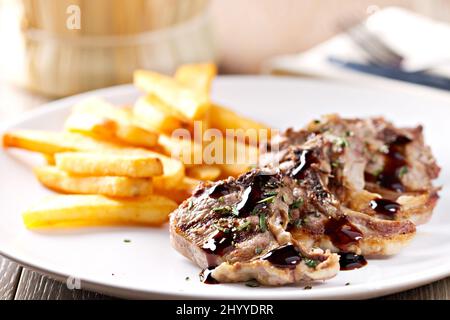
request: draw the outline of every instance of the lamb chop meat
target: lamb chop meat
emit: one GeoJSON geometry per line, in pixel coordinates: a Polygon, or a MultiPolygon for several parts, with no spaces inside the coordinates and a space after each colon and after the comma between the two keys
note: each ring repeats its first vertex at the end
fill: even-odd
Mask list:
{"type": "MultiPolygon", "coordinates": [[[[343,146],[336,143],[336,137],[329,135],[316,135],[301,145],[287,147],[275,155],[276,159],[269,160],[270,156],[265,158],[265,168],[279,168],[280,172],[295,179],[297,188],[295,191],[301,200],[301,205],[294,206],[290,212],[290,225],[288,229],[296,240],[302,243],[304,247],[318,247],[336,252],[348,252],[370,256],[395,254],[411,240],[415,233],[415,225],[409,221],[393,221],[382,219],[352,210],[342,205],[334,193],[330,191],[329,186],[334,186],[331,181],[334,168],[332,164],[337,153],[343,153],[343,146]],[[296,173],[300,166],[302,171],[296,173]]],[[[350,164],[360,161],[355,157],[348,160],[350,164]]],[[[353,168],[361,171],[361,167],[355,164],[353,168]]]]}
{"type": "Polygon", "coordinates": [[[214,269],[208,275],[219,282],[237,282],[255,279],[263,284],[278,285],[310,280],[329,279],[339,271],[339,256],[317,248],[312,249],[306,248],[295,240],[287,229],[289,224],[289,205],[293,198],[294,180],[281,174],[275,170],[255,169],[241,176],[237,179],[231,178],[227,180],[211,184],[204,183],[195,190],[192,197],[183,203],[171,216],[170,226],[172,246],[202,268],[214,269]]]}
{"type": "Polygon", "coordinates": [[[254,279],[265,285],[278,285],[331,278],[349,262],[354,266],[365,264],[362,255],[388,255],[396,253],[415,236],[415,224],[408,219],[423,222],[428,218],[437,200],[437,189],[432,186],[432,180],[438,176],[439,169],[428,148],[424,145],[421,129],[398,129],[382,119],[342,119],[336,116],[329,116],[322,120],[313,122],[304,130],[295,131],[291,129],[273,138],[268,147],[268,151],[260,156],[260,166],[238,177],[212,183],[203,183],[194,191],[193,195],[171,214],[170,223],[171,242],[174,248],[205,270],[204,275],[208,279],[221,282],[238,282],[254,279]]]}
{"type": "Polygon", "coordinates": [[[311,122],[305,129],[297,131],[290,129],[272,140],[271,147],[277,150],[262,156],[262,163],[267,162],[268,158],[280,157],[280,152],[292,145],[300,145],[320,134],[337,144],[337,148],[331,150],[331,165],[332,169],[328,186],[333,194],[347,207],[355,211],[362,212],[382,219],[409,220],[417,224],[424,223],[429,219],[438,199],[438,188],[433,187],[432,180],[438,176],[440,169],[432,155],[429,147],[424,144],[422,128],[402,129],[397,128],[382,118],[364,119],[343,119],[336,115],[328,115],[319,120],[311,122]]]}

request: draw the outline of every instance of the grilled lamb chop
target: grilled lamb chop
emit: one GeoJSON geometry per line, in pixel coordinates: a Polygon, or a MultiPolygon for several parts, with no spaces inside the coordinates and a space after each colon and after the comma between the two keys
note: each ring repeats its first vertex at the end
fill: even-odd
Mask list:
{"type": "MultiPolygon", "coordinates": [[[[298,208],[291,208],[290,215],[291,221],[289,230],[295,239],[302,243],[304,247],[318,247],[336,252],[349,252],[371,256],[378,255],[390,255],[396,253],[411,240],[415,233],[415,225],[409,221],[389,221],[351,210],[342,205],[334,193],[330,191],[329,186],[335,187],[332,182],[334,169],[332,165],[336,155],[342,153],[344,148],[341,144],[336,144],[336,136],[327,135],[316,135],[301,145],[285,147],[282,151],[276,153],[275,158],[271,162],[267,156],[264,163],[267,168],[279,168],[282,174],[295,178],[297,185],[296,191],[302,201],[298,208]]],[[[357,162],[358,158],[348,159],[351,164],[357,162]]],[[[360,170],[357,164],[350,167],[360,170]]]]}
{"type": "Polygon", "coordinates": [[[204,183],[195,190],[193,196],[182,204],[171,216],[170,227],[172,244],[177,250],[203,268],[214,268],[210,274],[215,280],[222,282],[237,282],[255,279],[262,284],[271,285],[279,285],[311,280],[327,279],[335,276],[339,269],[339,257],[335,254],[316,248],[309,250],[296,241],[287,230],[289,223],[289,205],[292,201],[295,181],[273,170],[255,169],[241,176],[237,179],[231,178],[227,180],[211,184],[204,183]]]}
{"type": "Polygon", "coordinates": [[[331,149],[331,163],[332,169],[328,187],[347,208],[361,212],[383,219],[403,220],[407,219],[417,224],[424,223],[429,219],[438,199],[437,188],[433,187],[432,180],[438,177],[440,169],[432,155],[430,149],[424,143],[421,126],[411,129],[398,129],[388,122],[381,118],[365,119],[343,119],[336,115],[324,116],[321,120],[311,122],[305,130],[295,131],[291,129],[273,139],[272,146],[279,147],[275,151],[262,156],[263,165],[269,158],[280,157],[276,154],[292,145],[301,145],[320,134],[344,148],[331,149]]]}
{"type": "Polygon", "coordinates": [[[255,279],[263,284],[276,285],[331,278],[339,271],[339,256],[333,252],[339,252],[342,262],[364,263],[360,255],[387,255],[397,253],[415,235],[415,225],[407,219],[423,222],[429,217],[437,199],[437,193],[431,182],[440,172],[428,148],[424,145],[420,129],[397,129],[382,119],[346,120],[330,115],[320,122],[314,122],[305,129],[298,131],[290,130],[272,139],[267,153],[261,155],[260,167],[238,177],[214,183],[204,183],[195,190],[192,197],[184,202],[171,216],[170,223],[171,242],[176,249],[201,267],[210,270],[207,277],[222,282],[235,282],[255,279]],[[383,172],[374,171],[381,163],[383,172]],[[421,183],[415,182],[413,177],[421,177],[421,183]],[[399,163],[408,168],[407,172],[400,168],[399,163]],[[384,211],[376,207],[373,203],[383,207],[384,211]]]}

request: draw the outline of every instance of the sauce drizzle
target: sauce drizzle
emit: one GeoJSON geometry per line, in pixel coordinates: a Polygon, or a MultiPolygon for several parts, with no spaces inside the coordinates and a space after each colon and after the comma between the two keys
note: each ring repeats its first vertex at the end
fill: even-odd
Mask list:
{"type": "Polygon", "coordinates": [[[212,271],[216,268],[212,267],[209,267],[202,270],[199,275],[200,281],[206,284],[219,284],[219,282],[215,279],[212,276],[212,271]]]}
{"type": "Polygon", "coordinates": [[[301,255],[292,244],[286,244],[288,245],[281,246],[275,249],[270,251],[263,257],[260,259],[266,260],[276,267],[282,268],[295,269],[296,265],[300,263],[302,259],[301,255]]]}
{"type": "Polygon", "coordinates": [[[397,213],[400,210],[401,206],[397,202],[386,199],[380,198],[376,199],[374,199],[370,201],[370,206],[372,209],[378,213],[386,215],[393,215],[397,213]]]}
{"type": "Polygon", "coordinates": [[[412,141],[407,137],[402,135],[398,135],[395,140],[388,144],[388,151],[385,155],[385,158],[383,170],[376,176],[366,173],[365,177],[367,181],[379,183],[378,184],[383,187],[397,192],[405,192],[405,188],[401,181],[401,177],[403,168],[407,168],[407,162],[404,155],[404,146],[412,141]]]}
{"type": "Polygon", "coordinates": [[[342,250],[346,249],[348,245],[355,244],[360,240],[363,236],[362,232],[355,226],[345,217],[341,217],[338,219],[330,218],[325,225],[325,234],[328,235],[333,244],[338,248],[342,250]]]}
{"type": "Polygon", "coordinates": [[[340,257],[340,261],[339,259],[340,266],[340,270],[344,271],[357,269],[367,265],[367,262],[363,255],[357,255],[353,253],[345,252],[341,252],[339,253],[340,257]]]}
{"type": "Polygon", "coordinates": [[[316,162],[316,160],[311,150],[299,150],[301,151],[296,151],[295,153],[297,157],[300,162],[291,172],[291,176],[296,179],[300,179],[304,178],[305,171],[310,167],[312,163],[316,162]]]}

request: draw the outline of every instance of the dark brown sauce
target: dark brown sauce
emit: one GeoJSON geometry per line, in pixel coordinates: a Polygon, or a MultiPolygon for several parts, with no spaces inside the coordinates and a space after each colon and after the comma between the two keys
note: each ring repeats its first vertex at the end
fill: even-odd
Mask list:
{"type": "Polygon", "coordinates": [[[222,256],[228,251],[231,250],[234,246],[233,244],[234,236],[231,230],[228,232],[218,230],[218,232],[203,245],[203,250],[208,254],[212,254],[222,256]]]}
{"type": "Polygon", "coordinates": [[[296,155],[299,162],[299,163],[296,167],[292,169],[291,176],[296,179],[303,179],[304,177],[305,171],[310,167],[312,163],[317,162],[317,160],[314,156],[311,150],[300,150],[295,152],[296,155]]]}
{"type": "Polygon", "coordinates": [[[401,181],[401,170],[407,166],[407,162],[405,158],[404,153],[405,145],[411,142],[411,139],[405,136],[400,135],[395,138],[395,140],[388,144],[388,151],[385,156],[385,160],[383,169],[381,173],[376,177],[370,174],[366,173],[365,177],[367,181],[379,183],[378,184],[383,187],[397,192],[405,192],[405,188],[401,181]]]}
{"type": "Polygon", "coordinates": [[[353,253],[344,252],[340,252],[342,253],[339,253],[340,257],[339,264],[340,262],[340,270],[352,270],[360,268],[368,264],[365,258],[361,255],[357,255],[353,253]]]}
{"type": "Polygon", "coordinates": [[[333,244],[338,248],[342,250],[346,249],[348,245],[355,244],[360,240],[363,236],[362,232],[355,226],[345,217],[341,217],[338,219],[330,218],[325,225],[325,234],[328,235],[333,244]]]}
{"type": "Polygon", "coordinates": [[[212,277],[212,271],[216,268],[212,267],[210,267],[202,270],[199,275],[200,279],[200,281],[206,284],[219,284],[219,282],[217,280],[212,277]]]}
{"type": "Polygon", "coordinates": [[[370,201],[370,205],[372,209],[378,213],[386,215],[393,215],[397,213],[400,209],[401,205],[394,201],[389,200],[387,199],[379,198],[370,201]]]}
{"type": "Polygon", "coordinates": [[[253,177],[247,188],[243,192],[241,201],[237,205],[237,209],[239,213],[239,216],[245,216],[250,215],[257,206],[263,208],[266,204],[259,204],[260,201],[265,198],[265,192],[272,187],[276,187],[278,182],[274,174],[269,174],[259,173],[253,177]]]}
{"type": "Polygon", "coordinates": [[[219,184],[217,184],[212,187],[209,191],[209,197],[216,199],[217,199],[230,193],[231,191],[228,185],[223,183],[219,184]]]}
{"type": "Polygon", "coordinates": [[[288,245],[281,246],[269,252],[263,257],[260,259],[266,260],[276,267],[293,269],[301,262],[302,258],[299,253],[292,244],[286,244],[288,245]]]}

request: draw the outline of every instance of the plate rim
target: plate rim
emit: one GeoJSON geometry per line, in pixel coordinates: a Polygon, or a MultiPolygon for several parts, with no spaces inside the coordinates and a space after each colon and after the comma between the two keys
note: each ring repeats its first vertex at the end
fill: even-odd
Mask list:
{"type": "MultiPolygon", "coordinates": [[[[414,288],[450,276],[450,259],[444,263],[422,272],[407,275],[393,279],[377,281],[377,287],[368,291],[367,284],[358,284],[344,288],[324,288],[317,294],[310,290],[307,295],[299,295],[294,291],[275,294],[270,292],[250,298],[255,299],[366,299],[390,294],[414,288]],[[360,286],[366,288],[361,290],[360,286]]],[[[91,96],[105,96],[110,97],[116,95],[121,96],[140,91],[131,84],[124,84],[90,91],[45,103],[33,110],[27,111],[8,120],[0,122],[0,134],[13,127],[33,118],[59,109],[64,110],[70,108],[70,104],[91,96]]],[[[164,299],[170,298],[175,299],[189,298],[194,299],[215,299],[203,292],[190,292],[186,293],[168,290],[156,291],[152,289],[148,290],[142,290],[138,288],[126,287],[126,285],[106,283],[92,279],[81,279],[82,288],[118,297],[130,298],[164,299]]],[[[341,83],[332,80],[316,79],[301,79],[294,77],[256,76],[252,75],[246,76],[227,75],[218,77],[218,79],[237,80],[245,79],[251,81],[263,79],[275,81],[296,81],[300,83],[308,83],[323,84],[331,86],[349,88],[348,83],[341,83]]],[[[70,275],[49,268],[45,268],[16,256],[12,253],[6,252],[0,246],[0,254],[6,258],[26,267],[60,281],[67,279],[70,275]]],[[[236,298],[245,300],[249,298],[233,296],[232,292],[221,292],[219,299],[236,298]]],[[[373,86],[359,85],[358,87],[377,91],[373,86]]],[[[431,95],[424,98],[429,99],[435,98],[439,100],[443,97],[431,95]]],[[[392,92],[401,92],[395,88],[390,88],[392,92]]],[[[421,94],[414,92],[409,92],[412,96],[421,94]]]]}

